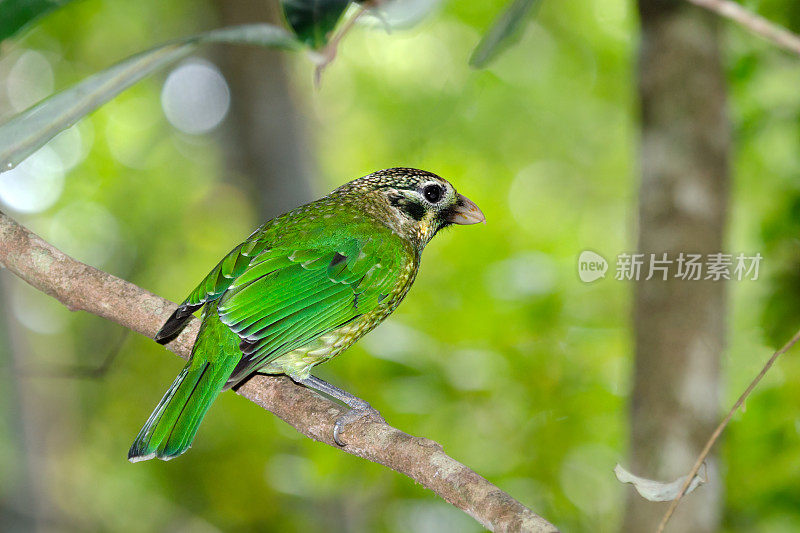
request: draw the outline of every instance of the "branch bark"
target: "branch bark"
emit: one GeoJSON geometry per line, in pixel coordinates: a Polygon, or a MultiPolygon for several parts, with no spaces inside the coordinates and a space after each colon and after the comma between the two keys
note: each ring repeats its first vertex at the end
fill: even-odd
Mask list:
{"type": "MultiPolygon", "coordinates": [[[[304,435],[356,456],[378,463],[409,477],[476,519],[480,524],[492,531],[557,532],[557,528],[470,469],[447,455],[439,444],[426,438],[414,437],[384,423],[365,420],[348,426],[343,435],[346,446],[340,448],[332,440],[334,422],[343,412],[343,408],[286,378],[256,375],[240,386],[237,393],[276,415],[304,435]]],[[[104,318],[151,338],[176,307],[175,304],[126,281],[73,259],[0,212],[0,264],[37,289],[53,297],[73,311],[82,310],[104,318]]],[[[188,358],[200,323],[195,318],[179,337],[166,347],[184,359],[188,358]]]]}

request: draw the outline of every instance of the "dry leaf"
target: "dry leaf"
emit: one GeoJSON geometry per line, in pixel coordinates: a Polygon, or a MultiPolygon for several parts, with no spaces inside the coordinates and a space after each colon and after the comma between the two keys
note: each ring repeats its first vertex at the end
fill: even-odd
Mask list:
{"type": "MultiPolygon", "coordinates": [[[[639,494],[644,498],[650,501],[662,502],[674,500],[680,491],[688,476],[683,476],[672,482],[662,482],[635,476],[622,467],[621,465],[617,464],[614,470],[616,477],[620,482],[633,484],[639,494]]],[[[690,484],[685,494],[689,494],[697,487],[707,482],[707,478],[705,472],[706,466],[704,462],[701,470],[694,478],[690,484]]]]}

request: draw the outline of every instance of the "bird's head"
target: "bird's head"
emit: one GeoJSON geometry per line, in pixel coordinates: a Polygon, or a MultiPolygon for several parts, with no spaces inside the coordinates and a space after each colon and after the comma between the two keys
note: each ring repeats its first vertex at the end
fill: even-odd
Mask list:
{"type": "Polygon", "coordinates": [[[334,192],[349,194],[366,194],[381,212],[389,215],[386,221],[396,232],[422,247],[440,230],[453,224],[466,225],[485,222],[485,216],[475,203],[457,192],[448,181],[430,172],[411,168],[392,168],[378,171],[347,183],[334,192]]]}

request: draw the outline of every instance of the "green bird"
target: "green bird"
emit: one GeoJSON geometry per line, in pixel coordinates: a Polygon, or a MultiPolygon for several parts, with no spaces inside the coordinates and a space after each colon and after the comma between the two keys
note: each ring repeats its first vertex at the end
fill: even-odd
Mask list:
{"type": "Polygon", "coordinates": [[[194,313],[202,308],[202,322],[188,362],[160,401],[131,446],[127,458],[133,462],[155,458],[167,460],[184,453],[192,443],[202,419],[217,395],[255,373],[284,374],[296,382],[346,404],[351,409],[336,421],[333,436],[339,446],[342,428],[362,416],[379,414],[366,402],[310,374],[313,367],[338,355],[383,321],[402,301],[416,277],[424,247],[438,231],[450,225],[486,222],[482,211],[444,179],[430,172],[409,168],[391,168],[353,180],[320,199],[266,222],[222,259],[163,325],[154,340],[166,345],[182,331],[194,313]]]}

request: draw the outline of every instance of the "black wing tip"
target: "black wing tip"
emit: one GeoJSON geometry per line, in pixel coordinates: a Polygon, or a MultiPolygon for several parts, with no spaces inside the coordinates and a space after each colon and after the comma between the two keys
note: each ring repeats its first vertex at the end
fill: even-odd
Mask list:
{"type": "Polygon", "coordinates": [[[193,315],[193,313],[202,307],[203,303],[199,304],[183,304],[177,308],[155,335],[154,340],[160,344],[165,345],[177,338],[193,315]]]}
{"type": "Polygon", "coordinates": [[[161,345],[165,345],[174,340],[180,333],[180,331],[166,332],[164,331],[164,327],[155,335],[154,340],[161,345]]]}

